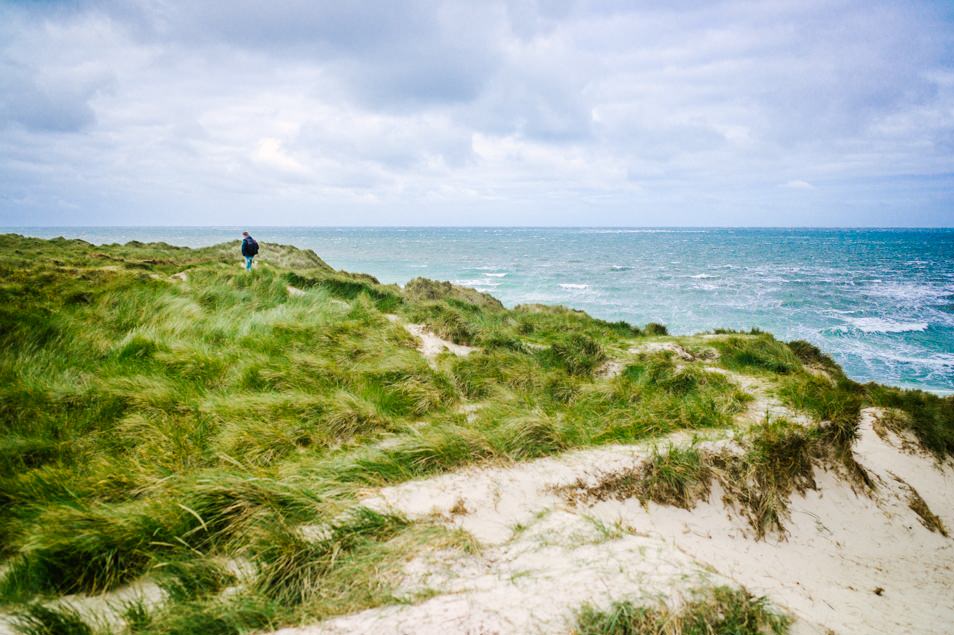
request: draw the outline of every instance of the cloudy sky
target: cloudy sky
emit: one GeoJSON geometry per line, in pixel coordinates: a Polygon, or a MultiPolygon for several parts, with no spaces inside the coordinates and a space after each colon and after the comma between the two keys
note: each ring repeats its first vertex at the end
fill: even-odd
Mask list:
{"type": "Polygon", "coordinates": [[[324,1],[306,0],[153,0],[0,2],[0,225],[843,225],[954,226],[954,3],[872,1],[666,2],[543,0],[324,1]]]}

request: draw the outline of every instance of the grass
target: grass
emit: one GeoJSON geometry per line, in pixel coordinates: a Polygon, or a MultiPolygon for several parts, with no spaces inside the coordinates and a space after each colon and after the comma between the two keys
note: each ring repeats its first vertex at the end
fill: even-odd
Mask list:
{"type": "Polygon", "coordinates": [[[14,626],[17,632],[23,635],[93,635],[95,631],[91,628],[77,611],[67,606],[51,608],[35,602],[19,610],[15,617],[14,626]]]}
{"type": "Polygon", "coordinates": [[[754,597],[745,590],[726,587],[715,587],[710,589],[698,590],[678,610],[662,605],[649,607],[636,605],[629,601],[617,602],[604,610],[588,605],[579,610],[574,635],[764,635],[768,634],[781,635],[788,633],[790,618],[771,610],[766,599],[754,597]]]}
{"type": "Polygon", "coordinates": [[[901,413],[897,424],[910,430],[916,435],[921,444],[940,458],[954,455],[954,395],[941,400],[932,394],[917,390],[903,390],[871,383],[864,386],[864,391],[867,398],[874,405],[895,409],[901,413]]]}
{"type": "Polygon", "coordinates": [[[816,488],[814,474],[816,467],[836,470],[858,486],[871,489],[873,485],[865,470],[855,462],[850,450],[851,439],[845,436],[830,423],[807,428],[778,419],[750,429],[738,440],[738,448],[710,449],[692,445],[688,447],[670,446],[664,451],[657,450],[637,467],[604,476],[593,485],[580,481],[561,490],[569,502],[637,498],[644,506],[653,503],[691,509],[699,502],[709,500],[713,482],[718,482],[722,489],[724,501],[735,508],[748,522],[759,540],[771,533],[783,538],[791,495],[816,488]]]}
{"type": "Polygon", "coordinates": [[[769,334],[757,334],[745,337],[739,336],[733,336],[713,340],[712,344],[720,353],[720,362],[727,369],[743,372],[750,371],[761,371],[784,375],[791,374],[800,368],[801,364],[793,351],[783,343],[776,340],[769,334]]]}
{"type": "Polygon", "coordinates": [[[563,490],[564,494],[572,503],[576,501],[638,498],[644,505],[651,501],[659,504],[675,506],[685,509],[692,509],[697,501],[709,499],[713,475],[707,455],[694,446],[686,447],[671,446],[664,452],[656,451],[647,461],[638,468],[627,470],[604,477],[596,485],[588,486],[579,482],[563,490]]]}
{"type": "MultiPolygon", "coordinates": [[[[40,240],[5,234],[0,264],[0,602],[8,612],[39,606],[63,594],[105,592],[147,576],[171,590],[167,608],[130,610],[133,632],[249,632],[393,601],[390,583],[373,572],[397,570],[430,530],[402,519],[369,515],[356,506],[363,490],[480,463],[522,461],[579,447],[651,439],[676,430],[729,429],[750,398],[725,376],[706,371],[703,360],[677,360],[667,353],[629,354],[643,337],[666,337],[665,326],[602,321],[568,308],[531,305],[507,309],[487,294],[419,278],[402,289],[362,274],[335,271],[311,251],[266,244],[252,273],[244,272],[234,244],[192,249],[160,244],[93,245],[77,240],[40,240]],[[443,354],[431,365],[415,350],[418,344],[392,316],[478,349],[466,357],[443,354]],[[236,584],[217,562],[236,557],[255,563],[257,578],[226,598],[222,590],[236,584]],[[331,527],[329,543],[302,538],[300,526],[331,527]],[[618,377],[601,376],[608,360],[622,365],[618,377]],[[467,416],[461,406],[479,402],[481,407],[467,416]]],[[[953,399],[851,382],[818,350],[758,334],[731,334],[705,343],[721,351],[720,363],[734,371],[757,374],[777,385],[783,400],[832,423],[824,428],[839,448],[852,438],[858,407],[875,404],[899,409],[898,425],[908,427],[938,456],[954,453],[953,399]]],[[[656,467],[650,494],[689,505],[710,466],[686,454],[656,467]]],[[[60,618],[35,609],[36,628],[60,618]]],[[[767,461],[759,474],[798,467],[767,461]]]]}
{"type": "Polygon", "coordinates": [[[924,527],[945,537],[949,536],[948,531],[941,518],[934,513],[926,502],[915,488],[899,477],[895,475],[894,477],[898,482],[908,495],[908,506],[919,518],[924,527]]]}

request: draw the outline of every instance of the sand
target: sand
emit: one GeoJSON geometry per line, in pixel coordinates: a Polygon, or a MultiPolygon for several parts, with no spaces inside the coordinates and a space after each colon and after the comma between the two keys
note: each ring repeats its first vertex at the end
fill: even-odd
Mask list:
{"type": "MultiPolygon", "coordinates": [[[[908,506],[910,492],[898,479],[914,488],[948,527],[954,529],[954,464],[938,465],[932,457],[906,450],[906,441],[890,434],[883,440],[872,430],[878,409],[864,410],[855,455],[879,483],[873,496],[859,493],[833,473],[817,472],[818,490],[793,498],[787,536],[757,541],[747,523],[723,504],[717,488],[708,501],[689,511],[631,500],[572,505],[552,490],[580,479],[589,480],[635,466],[651,452],[650,445],[616,446],[579,451],[514,466],[471,469],[379,490],[364,502],[373,507],[401,512],[411,518],[434,518],[471,532],[483,547],[477,556],[438,550],[409,562],[400,592],[410,599],[426,591],[435,595],[422,602],[373,609],[308,626],[279,631],[284,635],[310,635],[320,633],[569,633],[578,606],[588,602],[602,607],[615,600],[676,602],[686,590],[701,584],[736,584],[768,597],[772,604],[795,618],[794,633],[923,634],[951,633],[954,615],[954,541],[928,529],[908,506]]],[[[702,445],[731,446],[732,440],[712,438],[702,445]]],[[[689,436],[676,434],[668,441],[686,444],[689,436]]]]}
{"type": "Polygon", "coordinates": [[[458,344],[442,338],[428,330],[425,326],[420,324],[402,323],[397,315],[389,314],[385,316],[389,321],[402,324],[407,331],[419,341],[418,349],[432,366],[439,354],[446,350],[458,356],[466,356],[479,349],[458,344]]]}

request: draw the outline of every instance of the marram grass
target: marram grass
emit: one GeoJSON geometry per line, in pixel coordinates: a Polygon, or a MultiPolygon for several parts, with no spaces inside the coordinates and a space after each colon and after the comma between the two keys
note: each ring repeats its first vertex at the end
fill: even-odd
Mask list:
{"type": "MultiPolygon", "coordinates": [[[[393,586],[404,560],[431,544],[471,548],[436,528],[359,508],[360,491],[478,463],[526,460],[584,446],[649,439],[674,431],[732,427],[750,398],[725,376],[703,369],[704,360],[772,382],[785,402],[821,421],[836,446],[852,438],[859,408],[874,404],[897,409],[893,425],[908,427],[936,454],[954,454],[954,399],[850,381],[826,355],[806,343],[783,344],[765,333],[731,334],[716,339],[669,338],[663,326],[600,321],[573,309],[532,305],[508,309],[486,294],[420,278],[399,289],[364,275],[335,271],[311,251],[266,244],[253,272],[244,272],[235,244],[193,249],[160,244],[92,245],[78,240],[40,240],[5,234],[0,262],[0,611],[21,615],[22,632],[97,632],[100,628],[54,602],[61,594],[104,592],[141,579],[155,580],[167,593],[160,607],[132,604],[125,611],[126,630],[147,633],[238,633],[299,623],[395,601],[393,586]],[[426,361],[401,323],[418,323],[447,339],[478,348],[467,357],[444,354],[426,361]],[[679,341],[699,358],[679,360],[667,352],[631,353],[646,340],[679,341]],[[222,562],[251,562],[250,579],[237,580],[222,562]]],[[[655,484],[677,503],[695,497],[693,456],[660,467],[655,484]]],[[[766,449],[755,476],[802,469],[766,449]]]]}
{"type": "Polygon", "coordinates": [[[698,589],[683,605],[676,609],[665,606],[640,606],[629,601],[617,602],[604,610],[588,605],[579,611],[574,635],[781,635],[788,632],[790,620],[772,610],[765,598],[756,598],[743,589],[733,589],[725,586],[708,589],[698,589]]]}

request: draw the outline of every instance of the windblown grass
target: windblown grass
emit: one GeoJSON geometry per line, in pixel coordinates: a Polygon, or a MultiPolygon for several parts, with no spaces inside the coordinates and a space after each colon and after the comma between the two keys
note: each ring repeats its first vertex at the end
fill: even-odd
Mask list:
{"type": "Polygon", "coordinates": [[[784,537],[791,495],[817,488],[814,476],[816,467],[836,471],[858,486],[869,488],[873,486],[866,472],[854,459],[850,450],[851,440],[831,425],[807,428],[778,419],[750,429],[740,440],[738,448],[702,449],[694,445],[687,447],[670,446],[663,452],[658,451],[637,467],[602,477],[595,485],[580,481],[561,490],[570,502],[635,498],[645,505],[650,502],[692,510],[698,502],[709,500],[713,482],[718,482],[722,489],[724,502],[736,509],[748,522],[759,540],[771,532],[784,537]]]}
{"type": "Polygon", "coordinates": [[[604,477],[595,485],[589,486],[579,482],[563,491],[570,501],[638,498],[644,505],[650,501],[660,504],[676,506],[685,509],[692,509],[698,501],[709,499],[713,474],[710,458],[697,448],[670,446],[664,453],[654,452],[651,458],[638,468],[624,471],[604,477]]]}
{"type": "Polygon", "coordinates": [[[713,340],[713,345],[719,350],[722,365],[729,369],[743,372],[753,370],[770,372],[776,374],[791,374],[802,366],[794,353],[784,344],[774,339],[771,335],[759,334],[754,336],[742,337],[736,336],[713,340]]]}
{"type": "Polygon", "coordinates": [[[903,390],[871,383],[864,386],[864,391],[868,400],[875,405],[896,409],[903,414],[896,423],[913,431],[920,442],[939,457],[954,456],[954,395],[940,398],[932,394],[917,390],[903,390]]]}
{"type": "MultiPolygon", "coordinates": [[[[235,244],[191,250],[162,244],[95,245],[62,239],[48,241],[6,235],[0,261],[0,559],[0,602],[9,610],[32,610],[36,629],[72,617],[30,608],[64,593],[97,593],[149,576],[169,590],[169,605],[157,610],[131,607],[127,623],[133,632],[246,632],[393,601],[389,585],[372,574],[395,569],[419,544],[420,526],[354,509],[362,489],[430,475],[481,462],[520,461],[583,446],[651,438],[674,430],[730,427],[750,398],[727,377],[703,369],[703,360],[676,360],[665,354],[627,354],[639,338],[665,336],[665,326],[601,321],[573,309],[535,305],[508,309],[486,294],[420,278],[402,289],[360,274],[335,271],[311,251],[265,244],[254,272],[243,271],[235,244]],[[443,354],[430,366],[395,316],[477,349],[466,358],[443,354]],[[231,557],[253,561],[258,573],[252,582],[233,581],[218,563],[231,557]],[[331,542],[310,540],[300,533],[301,526],[329,527],[331,542]],[[600,370],[609,361],[621,367],[620,375],[607,378],[600,370]],[[466,415],[462,405],[481,405],[466,415]]],[[[954,453],[953,400],[851,382],[818,350],[755,333],[713,340],[725,367],[772,380],[788,404],[831,422],[824,431],[841,447],[853,437],[858,407],[872,403],[901,409],[903,423],[938,455],[954,453]]],[[[704,453],[697,471],[689,454],[659,465],[647,493],[689,504],[709,469],[704,453]]],[[[753,481],[792,467],[767,460],[749,478],[753,481]]]]}
{"type": "Polygon", "coordinates": [[[48,607],[38,603],[33,603],[17,611],[13,624],[16,631],[22,635],[93,635],[94,631],[77,611],[68,606],[48,607]]]}
{"type": "Polygon", "coordinates": [[[949,536],[948,531],[941,518],[932,511],[927,503],[916,489],[908,483],[899,477],[895,476],[895,478],[906,491],[908,495],[908,505],[910,509],[916,513],[924,527],[933,532],[936,532],[945,537],[949,536]]]}
{"type": "Polygon", "coordinates": [[[629,601],[617,602],[604,611],[589,605],[583,607],[579,613],[574,634],[579,635],[764,635],[768,634],[781,635],[787,633],[790,622],[788,617],[771,609],[766,598],[754,597],[745,590],[726,587],[717,587],[710,589],[696,590],[692,598],[676,610],[663,605],[651,607],[636,605],[629,601]]]}

